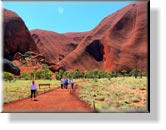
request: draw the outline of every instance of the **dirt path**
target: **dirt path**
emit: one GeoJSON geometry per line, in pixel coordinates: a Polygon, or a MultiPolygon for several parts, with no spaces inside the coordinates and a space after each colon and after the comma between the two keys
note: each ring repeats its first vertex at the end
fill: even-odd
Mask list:
{"type": "Polygon", "coordinates": [[[77,97],[73,94],[71,94],[69,90],[63,89],[58,89],[38,96],[36,101],[31,101],[31,99],[26,99],[19,101],[7,104],[5,104],[3,108],[3,112],[93,112],[93,111],[86,103],[82,101],[77,97]]]}

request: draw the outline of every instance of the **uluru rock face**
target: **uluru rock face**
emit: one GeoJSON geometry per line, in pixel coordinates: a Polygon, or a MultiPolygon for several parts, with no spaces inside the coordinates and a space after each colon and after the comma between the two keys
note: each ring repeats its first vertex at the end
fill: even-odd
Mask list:
{"type": "Polygon", "coordinates": [[[37,51],[37,49],[36,45],[31,36],[29,31],[26,26],[23,20],[15,13],[9,10],[5,9],[3,11],[3,35],[4,39],[3,44],[4,52],[4,58],[11,60],[13,59],[14,54],[18,52],[23,53],[27,52],[28,51],[37,51]]]}
{"type": "Polygon", "coordinates": [[[147,65],[147,4],[137,3],[139,4],[133,4],[129,5],[105,18],[98,26],[91,31],[86,33],[83,38],[79,42],[78,47],[71,52],[62,60],[55,65],[50,68],[53,72],[59,69],[71,70],[69,69],[78,69],[83,71],[86,70],[96,69],[112,71],[120,71],[124,69],[129,71],[135,68],[137,68],[146,73],[147,65]]]}
{"type": "MultiPolygon", "coordinates": [[[[69,71],[74,69],[78,69],[82,71],[95,69],[111,71],[116,71],[118,72],[124,69],[129,71],[137,67],[141,71],[146,72],[147,66],[147,4],[137,3],[139,4],[131,4],[112,14],[102,20],[101,23],[92,30],[88,32],[78,32],[59,34],[59,33],[43,30],[38,29],[29,31],[20,17],[16,14],[8,10],[4,10],[4,57],[11,60],[15,54],[19,52],[22,53],[29,51],[35,52],[39,53],[35,56],[39,56],[43,59],[35,58],[41,61],[39,63],[49,64],[51,71],[58,71],[59,69],[63,69],[69,71]]],[[[31,63],[30,61],[27,63],[31,63]]]]}
{"type": "Polygon", "coordinates": [[[78,43],[83,39],[86,32],[80,33],[68,33],[60,34],[55,32],[43,30],[37,29],[35,30],[31,30],[31,35],[36,44],[36,45],[39,50],[40,54],[44,56],[49,62],[54,63],[58,63],[60,61],[77,47],[78,43]]]}

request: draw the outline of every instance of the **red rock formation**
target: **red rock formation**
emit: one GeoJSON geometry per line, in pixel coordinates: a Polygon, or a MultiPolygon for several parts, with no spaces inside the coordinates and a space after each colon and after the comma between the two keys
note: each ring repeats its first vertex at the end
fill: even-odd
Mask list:
{"type": "Polygon", "coordinates": [[[36,58],[41,63],[55,64],[50,67],[51,71],[56,71],[60,69],[69,70],[78,69],[82,71],[96,69],[112,71],[120,71],[124,69],[129,71],[135,68],[137,68],[142,71],[146,72],[147,66],[147,4],[138,3],[129,5],[122,9],[110,15],[102,20],[101,23],[92,30],[88,32],[59,34],[59,33],[37,29],[31,31],[31,37],[29,32],[24,23],[19,16],[12,12],[4,9],[4,56],[9,59],[9,56],[13,56],[16,52],[25,52],[29,50],[32,51],[39,51],[40,54],[35,53],[35,55],[42,58],[36,58]]]}
{"type": "Polygon", "coordinates": [[[27,28],[23,20],[15,13],[9,10],[5,9],[3,11],[3,32],[4,42],[3,46],[4,50],[4,58],[8,58],[6,59],[12,60],[15,53],[19,52],[21,53],[25,53],[25,52],[30,50],[33,51],[37,51],[36,45],[33,40],[28,29],[27,28]]]}
{"type": "Polygon", "coordinates": [[[74,50],[62,60],[55,65],[50,68],[53,72],[61,68],[66,70],[75,69],[79,69],[83,71],[86,70],[96,69],[114,71],[120,71],[124,69],[129,71],[135,68],[137,68],[142,71],[146,72],[147,66],[147,4],[137,3],[139,4],[132,4],[114,13],[107,17],[95,28],[91,31],[86,33],[79,43],[76,49],[74,50]]]}
{"type": "Polygon", "coordinates": [[[54,32],[42,30],[37,29],[35,30],[31,30],[31,34],[39,50],[40,54],[44,56],[49,62],[56,63],[63,59],[63,58],[71,52],[77,47],[78,43],[79,43],[86,33],[69,33],[61,34],[54,32]]]}

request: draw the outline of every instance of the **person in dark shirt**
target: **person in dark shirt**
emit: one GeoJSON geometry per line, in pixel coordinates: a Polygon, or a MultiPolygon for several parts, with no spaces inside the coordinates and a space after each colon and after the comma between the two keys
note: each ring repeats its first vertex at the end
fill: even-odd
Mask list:
{"type": "Polygon", "coordinates": [[[65,87],[67,90],[68,86],[68,79],[66,77],[65,82],[65,87]]]}

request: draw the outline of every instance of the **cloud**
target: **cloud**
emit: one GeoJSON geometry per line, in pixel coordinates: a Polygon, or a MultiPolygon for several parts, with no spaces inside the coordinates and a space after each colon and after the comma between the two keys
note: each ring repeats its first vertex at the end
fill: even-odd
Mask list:
{"type": "Polygon", "coordinates": [[[58,14],[62,15],[64,12],[64,8],[60,7],[58,7],[58,14]]]}

